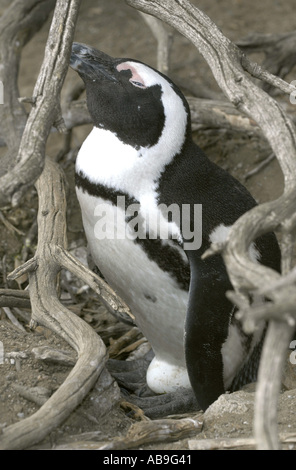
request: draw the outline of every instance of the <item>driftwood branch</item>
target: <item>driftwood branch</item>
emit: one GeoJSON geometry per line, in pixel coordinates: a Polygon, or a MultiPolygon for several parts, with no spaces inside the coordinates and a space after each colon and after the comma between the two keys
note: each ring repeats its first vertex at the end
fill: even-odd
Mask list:
{"type": "Polygon", "coordinates": [[[27,291],[23,291],[11,289],[0,289],[0,307],[11,307],[26,308],[30,308],[31,306],[29,292],[27,291]]]}
{"type": "MultiPolygon", "coordinates": [[[[253,438],[219,438],[217,439],[193,439],[188,441],[189,449],[192,450],[256,450],[256,440],[253,438]]],[[[294,433],[288,434],[282,434],[279,436],[281,443],[287,447],[290,446],[294,446],[296,442],[296,436],[294,433]]]]}
{"type": "MultiPolygon", "coordinates": [[[[138,449],[153,444],[160,445],[158,444],[169,443],[195,436],[202,430],[202,415],[195,416],[177,419],[168,419],[151,421],[147,419],[136,423],[131,426],[126,436],[115,439],[110,442],[102,441],[98,441],[99,437],[97,432],[89,433],[86,436],[82,435],[80,439],[68,443],[57,445],[54,450],[84,450],[123,451],[131,449],[138,449]]],[[[106,455],[110,455],[107,451],[106,455]]]]}
{"type": "MultiPolygon", "coordinates": [[[[226,96],[235,107],[257,123],[268,141],[280,164],[285,180],[285,192],[278,200],[258,206],[239,219],[234,225],[229,235],[228,242],[217,249],[222,252],[234,289],[238,294],[265,289],[270,282],[277,282],[280,278],[279,274],[250,260],[248,253],[249,246],[261,234],[284,227],[295,212],[296,190],[295,178],[296,170],[296,135],[294,125],[276,101],[268,95],[253,82],[248,74],[254,75],[254,68],[239,48],[224,36],[214,23],[201,11],[186,0],[177,0],[173,2],[166,0],[127,0],[128,4],[144,12],[155,16],[168,23],[193,42],[208,63],[217,82],[226,96]]],[[[278,448],[279,444],[275,422],[283,356],[283,351],[288,345],[288,340],[292,331],[292,326],[286,323],[278,324],[271,320],[267,337],[260,369],[255,422],[255,432],[258,448],[278,448]],[[272,375],[272,383],[267,394],[268,382],[272,375]],[[276,344],[277,348],[270,350],[271,344],[276,344]],[[280,335],[276,333],[277,327],[282,331],[280,335]]],[[[260,77],[289,94],[296,89],[266,71],[260,71],[260,77]]],[[[290,237],[286,254],[283,258],[284,276],[288,265],[291,270],[291,244],[295,242],[295,237],[290,237]]],[[[271,300],[278,305],[285,304],[286,298],[281,290],[272,293],[271,300]]]]}
{"type": "Polygon", "coordinates": [[[69,269],[97,292],[113,312],[129,314],[129,310],[111,290],[109,286],[92,272],[82,265],[66,251],[66,203],[64,177],[57,164],[47,159],[45,169],[36,184],[39,197],[38,230],[38,245],[36,253],[33,259],[29,261],[9,275],[9,279],[14,279],[25,272],[29,273],[30,299],[26,293],[7,289],[0,291],[0,305],[6,305],[10,303],[14,305],[19,302],[24,308],[30,301],[32,308],[32,314],[31,325],[40,324],[52,330],[62,337],[76,350],[78,357],[77,363],[63,384],[34,415],[18,423],[5,428],[0,436],[0,449],[24,449],[40,441],[50,432],[66,419],[73,409],[81,402],[102,372],[107,359],[107,353],[103,342],[91,327],[61,304],[58,297],[58,290],[57,277],[61,268],[69,269]]]}
{"type": "Polygon", "coordinates": [[[170,54],[173,41],[173,37],[172,33],[167,30],[162,22],[158,19],[149,15],[139,12],[142,17],[151,30],[156,39],[158,44],[157,53],[157,67],[159,71],[165,74],[169,73],[170,54]]]}
{"type": "Polygon", "coordinates": [[[219,129],[230,130],[233,132],[241,132],[262,135],[262,132],[260,128],[254,120],[238,110],[237,108],[227,101],[219,100],[211,100],[188,97],[187,100],[190,106],[192,121],[192,130],[209,129],[219,129]]]}
{"type": "Polygon", "coordinates": [[[202,430],[202,417],[198,415],[191,418],[175,419],[168,419],[149,421],[143,421],[133,424],[129,430],[127,435],[123,438],[116,439],[110,443],[96,448],[99,450],[125,450],[137,447],[142,445],[146,445],[157,442],[157,443],[172,442],[195,435],[202,430]]]}
{"type": "MultiPolygon", "coordinates": [[[[21,53],[22,49],[35,33],[41,28],[55,4],[55,0],[28,0],[24,2],[21,0],[15,0],[11,4],[0,18],[0,61],[2,65],[0,69],[0,79],[4,87],[4,102],[0,107],[0,118],[1,124],[0,135],[0,139],[7,147],[7,154],[1,159],[0,170],[0,192],[4,191],[2,180],[3,175],[13,168],[15,164],[20,141],[27,119],[27,114],[23,106],[18,100],[19,96],[18,85],[18,75],[21,53]]],[[[3,199],[0,195],[0,206],[4,205],[7,199],[3,199]]]]}
{"type": "MultiPolygon", "coordinates": [[[[24,130],[16,160],[14,166],[0,178],[0,207],[11,202],[16,205],[28,187],[34,183],[41,173],[44,165],[44,154],[46,141],[53,123],[59,121],[60,99],[60,93],[67,70],[71,51],[71,47],[80,1],[76,0],[63,1],[57,0],[53,18],[45,51],[43,63],[33,93],[33,105],[24,130]]],[[[14,58],[15,69],[10,71],[16,81],[18,74],[18,61],[14,58]]],[[[19,129],[15,139],[15,131],[11,134],[14,142],[19,145],[21,133],[19,129]]],[[[52,2],[41,1],[37,2],[31,1],[31,8],[37,5],[39,7],[52,2]]],[[[17,129],[24,127],[24,110],[18,106],[22,111],[23,118],[17,129]]],[[[2,48],[7,48],[8,41],[1,39],[2,48]]],[[[9,77],[4,77],[4,89],[6,95],[6,83],[8,84],[9,77]]],[[[16,1],[11,7],[17,7],[25,2],[16,1]]],[[[26,15],[26,9],[19,9],[21,15],[26,15]]],[[[7,102],[9,107],[11,97],[5,98],[7,102]]],[[[19,27],[18,23],[14,23],[14,29],[19,27]]],[[[1,17],[2,22],[9,19],[1,17]]],[[[3,69],[7,69],[7,60],[3,69]]],[[[17,96],[13,96],[14,100],[17,100],[17,96]]],[[[11,113],[15,107],[11,106],[11,113]]],[[[13,145],[13,151],[17,150],[13,145]]]]}
{"type": "Polygon", "coordinates": [[[64,420],[75,407],[79,404],[98,378],[104,366],[107,356],[105,346],[96,333],[82,320],[72,313],[59,302],[57,288],[57,276],[61,266],[55,262],[55,251],[57,246],[65,247],[66,240],[65,235],[65,198],[63,177],[57,166],[48,160],[46,166],[36,185],[39,197],[39,212],[38,217],[39,241],[33,265],[27,265],[30,279],[30,297],[32,308],[32,322],[48,327],[64,338],[76,351],[78,355],[77,363],[63,384],[39,410],[32,416],[18,423],[5,428],[0,436],[0,449],[23,449],[41,440],[53,429],[64,420]]]}
{"type": "MultiPolygon", "coordinates": [[[[296,30],[288,33],[270,34],[263,34],[253,33],[237,42],[237,45],[243,50],[248,53],[255,52],[265,52],[265,59],[263,62],[262,67],[270,72],[274,75],[284,78],[286,77],[296,64],[296,50],[295,52],[296,30]]],[[[271,87],[272,83],[268,85],[264,84],[264,89],[269,91],[271,87]]]]}

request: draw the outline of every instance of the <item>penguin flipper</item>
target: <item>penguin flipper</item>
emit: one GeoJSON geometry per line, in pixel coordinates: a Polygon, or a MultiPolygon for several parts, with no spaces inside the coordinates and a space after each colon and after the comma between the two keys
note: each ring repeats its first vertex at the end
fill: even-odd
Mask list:
{"type": "Polygon", "coordinates": [[[225,296],[226,291],[232,289],[221,255],[215,255],[203,261],[195,250],[187,253],[190,262],[191,276],[188,306],[185,325],[185,352],[186,362],[189,378],[197,400],[203,411],[224,392],[223,366],[222,347],[227,338],[233,305],[225,296]]]}
{"type": "Polygon", "coordinates": [[[245,385],[257,381],[257,378],[260,361],[262,351],[265,337],[266,329],[265,330],[259,343],[255,347],[246,363],[243,366],[233,380],[229,391],[232,392],[236,391],[240,389],[245,385]]]}

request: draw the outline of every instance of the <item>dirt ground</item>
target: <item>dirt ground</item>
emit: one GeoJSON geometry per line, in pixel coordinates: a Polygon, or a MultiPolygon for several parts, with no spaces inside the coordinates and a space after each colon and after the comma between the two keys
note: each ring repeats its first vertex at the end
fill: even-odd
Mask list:
{"type": "MultiPolygon", "coordinates": [[[[5,361],[1,365],[1,349],[0,354],[0,429],[27,417],[39,409],[39,405],[27,399],[20,393],[20,389],[34,388],[46,397],[56,390],[68,374],[71,366],[38,360],[32,352],[34,348],[46,346],[72,353],[71,349],[60,337],[40,327],[33,331],[28,328],[29,311],[13,312],[23,327],[22,331],[10,321],[4,311],[0,309],[0,339],[4,347],[5,361]]],[[[92,45],[113,56],[135,58],[156,67],[156,43],[150,31],[137,12],[129,7],[121,0],[83,0],[74,40],[92,45]]],[[[259,203],[274,199],[282,193],[283,179],[278,163],[274,160],[259,173],[245,181],[244,176],[270,154],[270,150],[264,139],[249,134],[211,131],[195,133],[197,142],[213,161],[225,168],[244,183],[259,203]]],[[[235,41],[252,32],[269,33],[288,32],[295,28],[295,0],[269,0],[245,2],[241,0],[191,0],[200,8],[220,27],[226,36],[235,41]]],[[[83,406],[41,444],[40,448],[47,448],[76,440],[72,437],[90,432],[100,442],[124,435],[133,421],[123,410],[116,406],[98,420],[92,417],[91,400],[86,400],[83,406]]],[[[6,275],[18,265],[27,234],[35,221],[38,204],[34,188],[28,193],[21,206],[3,211],[4,216],[20,233],[7,229],[0,220],[0,287],[25,288],[27,281],[23,278],[21,283],[6,282],[6,275]]],[[[215,82],[207,65],[194,47],[183,37],[175,32],[170,74],[186,87],[187,78],[219,93],[219,88],[215,82]]],[[[73,279],[64,273],[63,278],[64,299],[73,305],[73,296],[78,305],[75,311],[100,333],[109,347],[111,336],[103,332],[111,329],[116,340],[116,322],[90,291],[76,285],[73,279]]],[[[76,151],[89,131],[91,126],[84,126],[72,132],[71,151],[60,161],[68,178],[68,237],[70,249],[84,254],[85,241],[73,184],[74,166],[76,151]]],[[[23,50],[19,82],[21,96],[31,96],[42,60],[49,25],[49,21],[23,50]]],[[[252,435],[252,406],[247,406],[245,414],[227,413],[218,421],[210,417],[199,437],[239,437],[252,435]]],[[[296,417],[292,407],[295,390],[282,395],[280,427],[281,432],[296,432],[296,417]]],[[[65,139],[56,133],[50,136],[46,152],[53,157],[60,151],[65,139]]],[[[188,449],[188,439],[171,444],[156,444],[147,448],[170,449],[188,449]]],[[[79,79],[73,71],[69,71],[64,87],[65,91],[79,79]]],[[[31,257],[37,241],[35,236],[26,257],[31,257]]],[[[0,0],[0,15],[10,2],[0,0]]],[[[292,112],[288,97],[284,97],[282,102],[292,112]]],[[[296,78],[296,70],[289,76],[290,81],[296,78]]],[[[263,56],[257,56],[256,60],[261,60],[263,56]]]]}

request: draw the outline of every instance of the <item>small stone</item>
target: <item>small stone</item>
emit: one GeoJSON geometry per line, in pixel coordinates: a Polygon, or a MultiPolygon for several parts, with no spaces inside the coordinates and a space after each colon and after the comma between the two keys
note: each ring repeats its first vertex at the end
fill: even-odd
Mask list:
{"type": "Polygon", "coordinates": [[[34,348],[33,347],[32,352],[37,360],[43,361],[47,363],[53,363],[66,366],[73,367],[76,362],[75,354],[67,351],[59,350],[45,346],[34,348]]]}

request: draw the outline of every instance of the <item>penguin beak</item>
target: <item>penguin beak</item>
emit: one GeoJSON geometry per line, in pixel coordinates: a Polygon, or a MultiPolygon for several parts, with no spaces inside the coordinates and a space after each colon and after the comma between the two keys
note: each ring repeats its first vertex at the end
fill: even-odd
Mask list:
{"type": "Polygon", "coordinates": [[[115,72],[114,59],[104,53],[86,45],[77,43],[73,43],[72,48],[72,52],[70,60],[70,67],[78,73],[84,81],[90,80],[93,81],[100,79],[105,79],[114,82],[118,82],[114,74],[115,72]]]}

